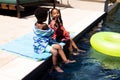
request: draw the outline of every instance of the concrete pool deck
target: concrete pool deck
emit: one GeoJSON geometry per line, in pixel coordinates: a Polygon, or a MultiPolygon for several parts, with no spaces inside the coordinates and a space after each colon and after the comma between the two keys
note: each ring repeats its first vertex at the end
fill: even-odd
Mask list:
{"type": "MultiPolygon", "coordinates": [[[[0,50],[0,79],[3,80],[21,80],[27,75],[43,63],[44,61],[37,62],[33,60],[22,57],[18,55],[15,55],[11,54],[8,52],[0,50]]],[[[61,10],[63,20],[65,28],[69,31],[75,33],[74,37],[75,36],[77,35],[85,29],[100,17],[103,16],[104,13],[105,15],[104,11],[98,11],[88,10],[88,7],[87,10],[83,9],[73,8],[65,8],[61,10]]],[[[0,15],[0,45],[8,42],[28,33],[32,31],[32,27],[33,27],[35,21],[35,17],[33,15],[26,18],[21,18],[21,19],[14,17],[0,15]]],[[[99,7],[103,8],[104,4],[103,2],[101,7],[101,3],[98,7],[99,7]]],[[[94,4],[93,6],[90,7],[95,7],[95,3],[91,3],[91,5],[94,4]]]]}

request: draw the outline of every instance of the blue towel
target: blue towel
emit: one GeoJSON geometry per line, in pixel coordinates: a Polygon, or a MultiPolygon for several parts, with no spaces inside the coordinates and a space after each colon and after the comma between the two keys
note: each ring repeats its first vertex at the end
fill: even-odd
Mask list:
{"type": "MultiPolygon", "coordinates": [[[[29,33],[21,37],[14,40],[3,45],[0,45],[0,49],[3,50],[14,53],[15,54],[17,54],[25,57],[30,58],[37,61],[45,60],[51,56],[51,53],[48,53],[46,52],[42,54],[38,54],[34,52],[33,47],[33,41],[34,43],[33,38],[33,32],[32,32],[30,33],[29,33]]],[[[70,33],[70,36],[73,37],[74,37],[74,33],[70,33]]],[[[60,45],[63,45],[61,42],[60,45]]]]}
{"type": "Polygon", "coordinates": [[[0,49],[2,50],[6,50],[6,51],[21,55],[22,56],[34,59],[34,60],[39,61],[44,60],[51,56],[51,53],[47,53],[47,52],[42,54],[38,54],[34,52],[33,47],[33,33],[31,33],[33,32],[29,33],[19,38],[7,43],[3,45],[0,45],[0,49]]]}

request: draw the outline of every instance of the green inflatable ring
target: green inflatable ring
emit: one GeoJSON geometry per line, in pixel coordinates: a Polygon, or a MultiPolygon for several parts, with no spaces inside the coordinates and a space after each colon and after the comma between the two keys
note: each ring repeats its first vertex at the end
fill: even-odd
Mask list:
{"type": "Polygon", "coordinates": [[[97,32],[99,33],[95,33],[90,39],[90,43],[93,48],[99,52],[100,52],[107,55],[111,56],[120,57],[120,33],[112,32],[97,32]]]}

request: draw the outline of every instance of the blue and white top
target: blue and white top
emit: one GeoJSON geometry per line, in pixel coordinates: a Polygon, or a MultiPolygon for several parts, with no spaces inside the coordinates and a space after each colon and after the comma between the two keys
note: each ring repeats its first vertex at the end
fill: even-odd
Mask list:
{"type": "Polygon", "coordinates": [[[35,26],[34,26],[33,30],[34,34],[33,38],[34,42],[34,45],[33,43],[35,53],[38,53],[39,54],[44,52],[46,47],[48,46],[46,45],[50,45],[54,42],[53,41],[51,38],[52,34],[53,36],[54,30],[50,28],[49,28],[46,30],[42,30],[38,28],[35,26]]]}

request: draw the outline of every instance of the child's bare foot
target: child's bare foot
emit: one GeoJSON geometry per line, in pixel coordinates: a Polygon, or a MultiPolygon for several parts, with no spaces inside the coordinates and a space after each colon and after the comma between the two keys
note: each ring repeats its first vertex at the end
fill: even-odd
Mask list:
{"type": "Polygon", "coordinates": [[[79,53],[78,51],[77,53],[77,50],[75,51],[70,51],[70,54],[75,56],[80,54],[79,53]]]}
{"type": "Polygon", "coordinates": [[[74,52],[71,54],[75,56],[81,54],[78,52],[74,52]]]}
{"type": "Polygon", "coordinates": [[[73,63],[77,61],[75,60],[69,60],[65,61],[65,64],[73,63]]]}
{"type": "Polygon", "coordinates": [[[84,50],[77,49],[78,54],[80,52],[87,52],[84,50]]]}
{"type": "Polygon", "coordinates": [[[54,66],[54,69],[58,72],[60,73],[65,72],[58,66],[54,66]]]}
{"type": "Polygon", "coordinates": [[[85,50],[75,49],[74,51],[70,51],[70,55],[71,54],[75,56],[78,55],[82,52],[87,52],[85,50]]]}

